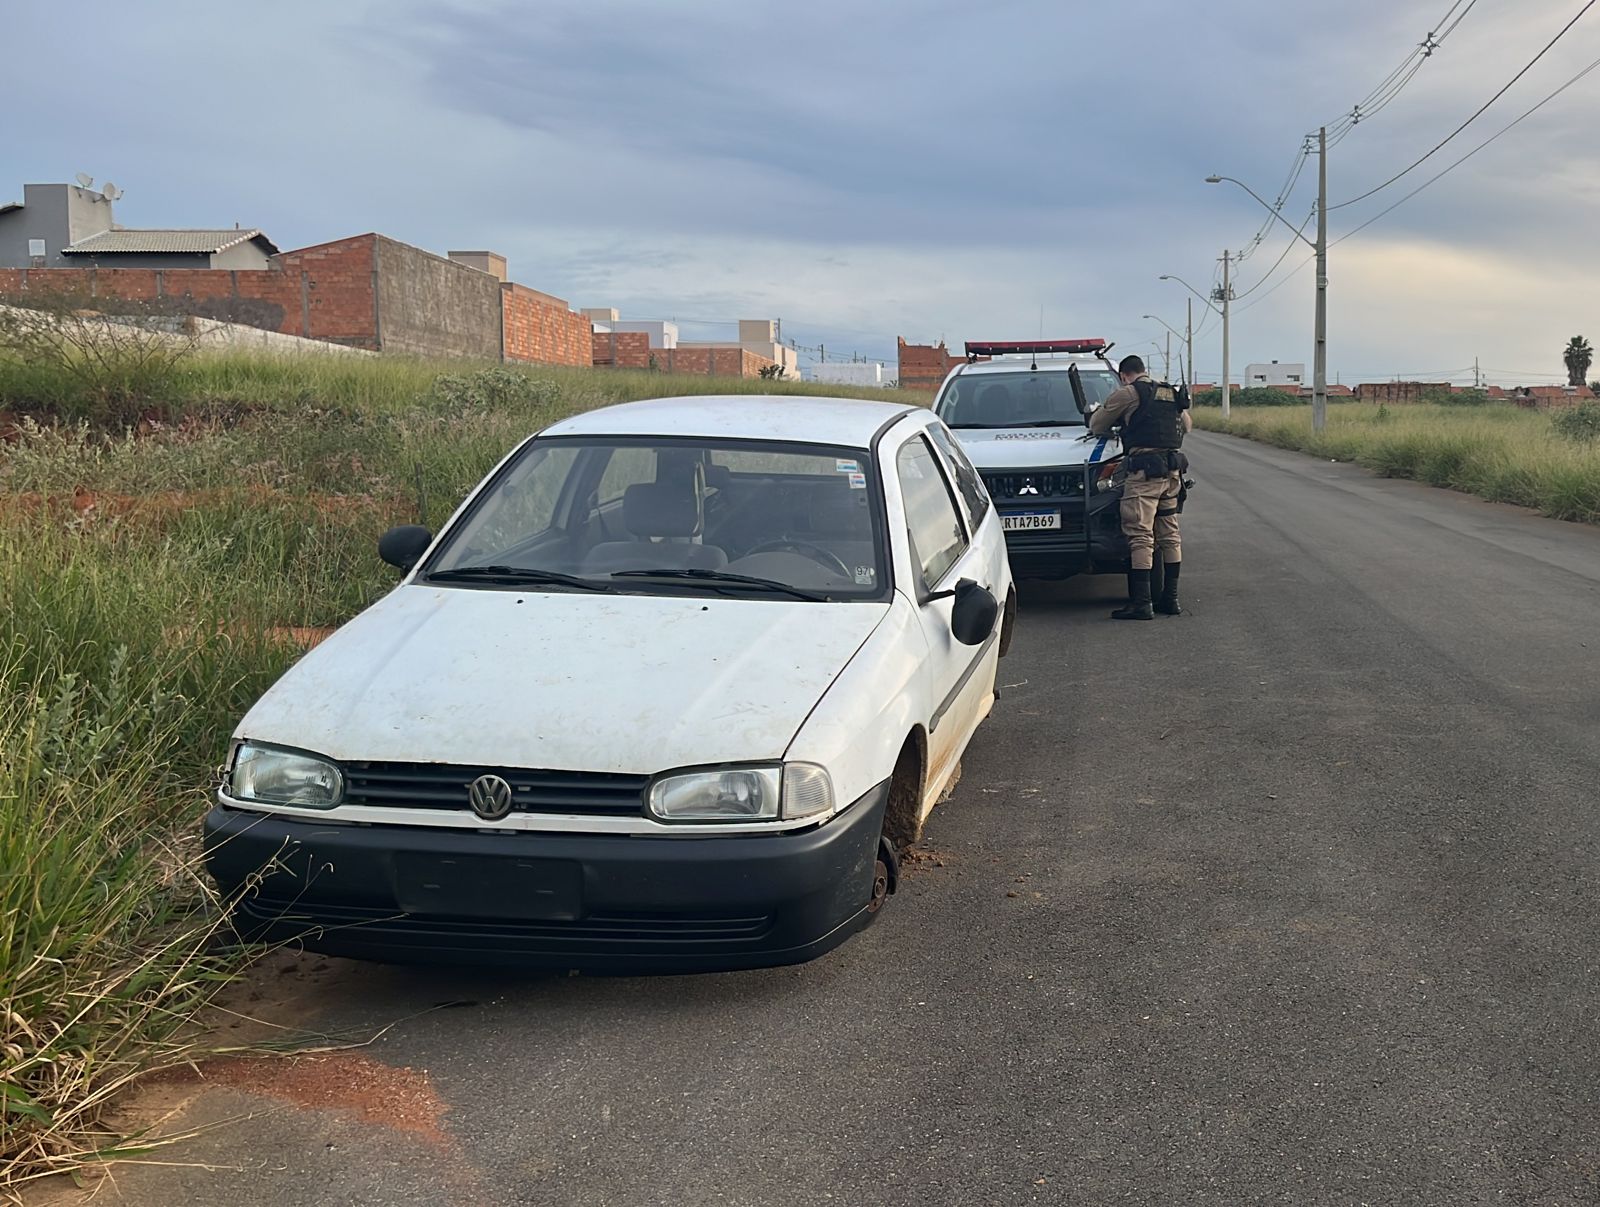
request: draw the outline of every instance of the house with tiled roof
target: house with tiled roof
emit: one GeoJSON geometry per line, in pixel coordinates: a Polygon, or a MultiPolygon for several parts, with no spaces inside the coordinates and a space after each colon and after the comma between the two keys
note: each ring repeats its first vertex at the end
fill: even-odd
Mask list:
{"type": "Polygon", "coordinates": [[[112,185],[102,185],[100,190],[81,184],[25,184],[21,202],[0,203],[0,269],[12,268],[265,269],[278,250],[259,228],[127,230],[115,222],[112,203],[122,194],[112,185]]]}

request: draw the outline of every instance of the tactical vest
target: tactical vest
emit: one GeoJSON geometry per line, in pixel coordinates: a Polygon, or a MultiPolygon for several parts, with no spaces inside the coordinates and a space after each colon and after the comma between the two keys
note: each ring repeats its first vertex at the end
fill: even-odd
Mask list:
{"type": "Polygon", "coordinates": [[[1181,416],[1187,401],[1174,386],[1166,383],[1156,383],[1147,379],[1139,379],[1132,383],[1139,400],[1139,405],[1123,424],[1122,437],[1123,446],[1128,449],[1178,449],[1182,447],[1184,432],[1181,416]]]}

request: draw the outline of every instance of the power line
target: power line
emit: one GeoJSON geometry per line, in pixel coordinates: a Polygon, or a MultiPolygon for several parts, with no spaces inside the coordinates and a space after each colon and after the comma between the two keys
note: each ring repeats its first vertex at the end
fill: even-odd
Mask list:
{"type": "Polygon", "coordinates": [[[1461,0],[1456,0],[1431,28],[1424,38],[1392,72],[1350,110],[1328,125],[1330,147],[1344,140],[1361,122],[1370,120],[1396,99],[1430,57],[1437,51],[1471,11],[1478,0],[1468,0],[1464,9],[1461,0]]]}
{"type": "Polygon", "coordinates": [[[1360,225],[1333,242],[1337,244],[1357,234],[1382,218],[1471,158],[1593,72],[1600,68],[1600,59],[1596,59],[1576,75],[1500,130],[1418,187],[1360,225]]]}
{"type": "Polygon", "coordinates": [[[1595,4],[1597,0],[1587,0],[1583,7],[1539,53],[1475,112],[1444,139],[1416,161],[1378,186],[1344,202],[1329,207],[1330,211],[1351,205],[1363,200],[1392,185],[1429,159],[1469,126],[1508,91],[1552,49],[1595,4]]]}
{"type": "MultiPolygon", "coordinates": [[[[1361,122],[1370,120],[1395,100],[1418,73],[1426,62],[1474,8],[1478,0],[1455,0],[1448,9],[1399,65],[1352,108],[1327,126],[1328,147],[1338,146],[1361,122]]],[[[1293,161],[1285,184],[1280,190],[1268,216],[1237,257],[1238,262],[1243,262],[1264,242],[1273,222],[1292,197],[1305,165],[1312,153],[1312,137],[1307,135],[1293,161]]]]}
{"type": "MultiPolygon", "coordinates": [[[[1600,69],[1600,59],[1596,59],[1577,74],[1507,125],[1424,183],[1382,211],[1332,242],[1330,246],[1337,245],[1363,231],[1474,156],[1592,73],[1600,69]]],[[[1260,303],[1311,264],[1316,257],[1312,256],[1303,261],[1261,297],[1238,309],[1241,313],[1260,303]]]]}
{"type": "MultiPolygon", "coordinates": [[[[1283,263],[1290,251],[1294,248],[1296,240],[1291,238],[1275,263],[1254,286],[1242,293],[1236,293],[1233,300],[1238,300],[1249,296],[1266,283],[1283,263]]],[[[1297,234],[1303,236],[1305,229],[1315,217],[1315,207],[1313,207],[1307,218],[1299,227],[1297,234]]]]}

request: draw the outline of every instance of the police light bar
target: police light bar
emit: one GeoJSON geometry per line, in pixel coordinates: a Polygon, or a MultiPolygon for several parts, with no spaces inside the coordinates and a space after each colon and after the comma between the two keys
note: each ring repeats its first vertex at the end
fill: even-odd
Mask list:
{"type": "Polygon", "coordinates": [[[1078,340],[974,341],[966,341],[965,352],[968,357],[1026,354],[1089,353],[1103,353],[1108,346],[1104,339],[1082,339],[1078,340]]]}

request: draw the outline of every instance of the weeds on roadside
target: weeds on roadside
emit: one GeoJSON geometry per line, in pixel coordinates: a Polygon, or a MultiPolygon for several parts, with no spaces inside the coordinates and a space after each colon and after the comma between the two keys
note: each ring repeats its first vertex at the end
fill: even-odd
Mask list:
{"type": "Polygon", "coordinates": [[[156,303],[91,296],[85,289],[54,292],[32,291],[10,297],[0,308],[0,356],[17,375],[0,375],[0,385],[20,378],[25,390],[0,389],[0,400],[19,405],[35,404],[69,419],[86,419],[106,425],[131,424],[169,382],[176,367],[194,352],[197,343],[189,326],[156,303]]]}
{"type": "Polygon", "coordinates": [[[1551,418],[1552,429],[1563,439],[1576,444],[1591,445],[1600,440],[1600,403],[1586,401],[1577,406],[1556,412],[1551,418]]]}
{"type": "Polygon", "coordinates": [[[1228,422],[1214,411],[1195,411],[1195,425],[1322,457],[1359,463],[1383,475],[1416,480],[1538,510],[1551,518],[1600,523],[1600,439],[1562,438],[1557,424],[1600,424],[1600,406],[1595,420],[1568,418],[1577,412],[1561,412],[1554,418],[1505,404],[1461,407],[1409,405],[1392,408],[1381,422],[1371,404],[1349,403],[1328,406],[1328,424],[1321,434],[1311,430],[1309,407],[1263,409],[1235,408],[1228,422]]]}

